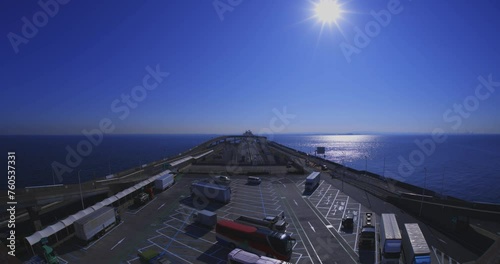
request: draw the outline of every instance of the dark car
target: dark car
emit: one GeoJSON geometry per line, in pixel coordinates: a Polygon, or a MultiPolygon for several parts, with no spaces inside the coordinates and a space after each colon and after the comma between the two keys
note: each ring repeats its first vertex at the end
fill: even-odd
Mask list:
{"type": "Polygon", "coordinates": [[[352,213],[349,213],[345,215],[342,220],[342,224],[343,228],[347,230],[351,230],[353,229],[354,221],[354,217],[352,213]]]}
{"type": "Polygon", "coordinates": [[[134,200],[134,204],[137,205],[142,205],[149,201],[149,195],[145,193],[141,193],[135,197],[134,200]]]}

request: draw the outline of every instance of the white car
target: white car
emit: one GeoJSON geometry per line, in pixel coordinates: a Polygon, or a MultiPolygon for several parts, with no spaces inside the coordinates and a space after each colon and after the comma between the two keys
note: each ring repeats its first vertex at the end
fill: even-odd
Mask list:
{"type": "Polygon", "coordinates": [[[215,183],[228,185],[231,181],[229,177],[227,176],[219,175],[214,177],[214,181],[215,183]]]}

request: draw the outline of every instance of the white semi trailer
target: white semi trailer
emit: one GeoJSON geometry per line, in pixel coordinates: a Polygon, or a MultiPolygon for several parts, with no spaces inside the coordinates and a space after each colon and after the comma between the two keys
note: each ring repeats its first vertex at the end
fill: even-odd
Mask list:
{"type": "Polygon", "coordinates": [[[305,185],[305,190],[306,192],[310,192],[314,190],[315,187],[319,185],[320,179],[320,172],[313,172],[306,178],[305,185]]]}
{"type": "Polygon", "coordinates": [[[426,241],[426,240],[417,223],[406,223],[403,232],[403,246],[405,259],[405,263],[412,264],[431,264],[431,252],[426,241]]]}
{"type": "Polygon", "coordinates": [[[116,223],[116,219],[115,208],[107,206],[101,208],[78,220],[74,222],[75,234],[78,238],[82,240],[87,242],[93,239],[96,235],[104,233],[105,229],[116,223]]]}
{"type": "Polygon", "coordinates": [[[155,190],[162,191],[168,188],[174,184],[174,177],[172,174],[168,173],[166,174],[161,176],[154,181],[155,190]]]}
{"type": "Polygon", "coordinates": [[[381,259],[381,263],[390,263],[399,264],[399,261],[401,254],[402,239],[401,234],[396,218],[394,214],[382,214],[380,226],[380,245],[381,259]]]}

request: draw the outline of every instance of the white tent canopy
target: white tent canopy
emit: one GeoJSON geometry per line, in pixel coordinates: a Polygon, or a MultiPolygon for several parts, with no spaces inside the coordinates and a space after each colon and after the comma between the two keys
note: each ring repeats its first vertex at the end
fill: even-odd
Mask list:
{"type": "Polygon", "coordinates": [[[42,238],[51,236],[66,227],[70,226],[76,221],[100,208],[104,207],[130,194],[136,190],[139,189],[155,180],[164,174],[171,172],[168,170],[162,172],[127,189],[111,197],[107,198],[100,202],[99,202],[92,206],[78,212],[42,230],[36,232],[30,236],[26,237],[26,239],[31,246],[39,242],[42,238]]]}

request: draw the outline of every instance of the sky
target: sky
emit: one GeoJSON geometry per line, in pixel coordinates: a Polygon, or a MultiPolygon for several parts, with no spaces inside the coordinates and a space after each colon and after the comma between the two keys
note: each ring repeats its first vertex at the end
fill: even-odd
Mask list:
{"type": "Polygon", "coordinates": [[[406,0],[338,1],[343,11],[334,24],[323,24],[315,15],[316,0],[253,0],[94,1],[56,0],[27,1],[5,0],[0,5],[1,33],[4,37],[0,40],[1,120],[0,134],[79,134],[97,129],[118,134],[218,134],[241,133],[249,129],[259,134],[282,133],[432,133],[436,131],[451,133],[500,133],[500,91],[500,67],[499,2],[494,0],[458,1],[406,0]]]}

